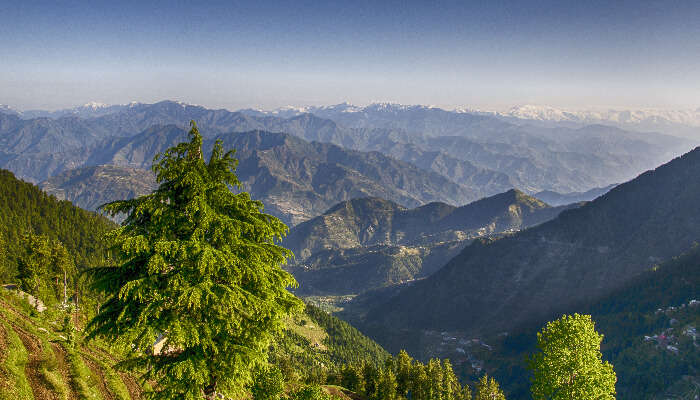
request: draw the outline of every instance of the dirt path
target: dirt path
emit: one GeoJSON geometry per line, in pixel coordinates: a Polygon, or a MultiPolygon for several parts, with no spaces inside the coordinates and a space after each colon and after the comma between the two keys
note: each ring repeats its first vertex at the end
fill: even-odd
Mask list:
{"type": "Polygon", "coordinates": [[[55,398],[40,373],[40,369],[43,358],[43,349],[39,340],[29,333],[13,324],[13,329],[19,336],[29,355],[29,359],[25,369],[25,374],[32,390],[35,400],[52,400],[55,398]]]}
{"type": "Polygon", "coordinates": [[[0,363],[4,362],[5,358],[7,357],[8,347],[7,341],[7,337],[4,326],[0,323],[0,363]]]}
{"type": "Polygon", "coordinates": [[[85,363],[91,371],[96,379],[98,384],[98,388],[104,400],[114,400],[112,393],[108,389],[105,384],[105,379],[104,375],[102,371],[99,367],[94,361],[87,357],[83,356],[82,358],[85,363]]]}
{"type": "Polygon", "coordinates": [[[125,373],[119,372],[120,377],[126,386],[131,398],[134,400],[140,400],[142,391],[140,386],[133,377],[125,373]]]}
{"type": "MultiPolygon", "coordinates": [[[[142,395],[142,389],[134,377],[130,374],[114,370],[120,377],[122,381],[126,386],[128,391],[131,398],[136,400],[141,399],[142,395]]],[[[117,362],[118,360],[111,354],[98,347],[90,348],[85,348],[85,350],[95,357],[112,364],[117,362]]]]}
{"type": "Polygon", "coordinates": [[[75,400],[79,398],[77,393],[75,391],[75,386],[72,379],[69,371],[70,369],[66,360],[66,352],[60,344],[56,343],[51,343],[52,348],[57,360],[58,368],[60,372],[64,382],[65,382],[68,390],[67,397],[68,400],[75,400]]]}

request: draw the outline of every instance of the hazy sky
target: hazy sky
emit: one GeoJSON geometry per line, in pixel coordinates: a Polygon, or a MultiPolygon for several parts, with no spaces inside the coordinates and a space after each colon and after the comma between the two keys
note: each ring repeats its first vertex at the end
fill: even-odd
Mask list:
{"type": "Polygon", "coordinates": [[[574,108],[601,107],[634,108],[700,108],[700,1],[557,0],[553,1],[276,1],[64,1],[0,0],[0,102],[21,109],[37,108],[56,109],[92,101],[108,103],[145,102],[172,99],[214,107],[236,108],[251,107],[272,108],[292,104],[332,104],[346,101],[360,105],[375,101],[494,109],[516,104],[543,104],[574,108]]]}

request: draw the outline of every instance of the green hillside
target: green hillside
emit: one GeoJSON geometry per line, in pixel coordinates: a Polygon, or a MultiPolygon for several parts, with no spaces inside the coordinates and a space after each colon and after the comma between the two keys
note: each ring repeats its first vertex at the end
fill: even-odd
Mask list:
{"type": "MultiPolygon", "coordinates": [[[[115,365],[122,357],[123,351],[100,341],[83,342],[80,330],[100,302],[86,285],[80,293],[80,307],[70,320],[79,329],[74,332],[66,322],[67,312],[57,301],[46,302],[47,308],[42,312],[35,310],[12,284],[7,287],[0,287],[0,399],[138,399],[150,383],[138,382],[139,371],[116,370],[115,365]]],[[[66,201],[59,201],[45,194],[33,185],[17,180],[8,172],[2,171],[0,197],[4,205],[0,210],[0,216],[7,236],[7,258],[3,271],[7,282],[15,282],[17,273],[16,262],[23,254],[22,242],[23,228],[62,242],[78,266],[86,267],[104,262],[105,252],[101,234],[117,226],[104,218],[78,208],[66,201]]],[[[287,318],[286,328],[271,346],[269,354],[271,363],[286,372],[290,384],[325,383],[327,375],[339,370],[343,365],[351,363],[367,363],[379,366],[390,356],[386,351],[347,323],[309,305],[304,312],[287,318]]]]}
{"type": "Polygon", "coordinates": [[[1,244],[6,248],[6,258],[0,261],[0,280],[9,284],[17,273],[17,258],[21,253],[20,239],[23,234],[30,232],[58,240],[65,246],[74,259],[75,263],[79,268],[99,264],[105,256],[105,248],[102,243],[102,235],[116,226],[105,218],[76,207],[67,201],[60,201],[46,194],[33,185],[16,179],[10,171],[0,170],[0,234],[5,241],[1,244]]]}
{"type": "Polygon", "coordinates": [[[563,210],[572,207],[552,207],[517,190],[511,190],[459,207],[437,202],[411,209],[381,198],[359,198],[339,203],[320,216],[295,226],[283,242],[296,256],[293,264],[287,267],[301,284],[297,292],[301,295],[350,295],[381,287],[415,280],[431,275],[455,256],[472,240],[476,238],[520,230],[552,219],[563,210]]]}

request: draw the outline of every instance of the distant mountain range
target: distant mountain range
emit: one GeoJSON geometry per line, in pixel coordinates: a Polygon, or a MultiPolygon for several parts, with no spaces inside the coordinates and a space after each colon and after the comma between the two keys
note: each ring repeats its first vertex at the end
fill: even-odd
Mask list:
{"type": "Polygon", "coordinates": [[[320,216],[295,226],[282,243],[297,255],[290,269],[300,283],[299,293],[307,295],[337,295],[356,294],[372,289],[428,276],[440,268],[473,239],[523,229],[552,219],[567,207],[552,207],[517,190],[510,191],[480,200],[461,207],[457,207],[442,203],[432,203],[413,209],[408,209],[393,202],[377,198],[363,198],[346,201],[336,205],[320,216]]]}
{"type": "Polygon", "coordinates": [[[60,200],[67,200],[84,209],[94,211],[101,205],[113,200],[128,199],[148,194],[157,188],[155,177],[151,172],[142,169],[111,165],[100,165],[75,169],[65,171],[43,182],[39,186],[43,191],[54,196],[60,200]]]}
{"type": "Polygon", "coordinates": [[[617,185],[616,184],[612,184],[605,187],[599,188],[594,188],[585,192],[559,193],[551,191],[544,191],[536,193],[532,196],[550,205],[556,206],[593,200],[608,192],[617,185]]]}
{"type": "Polygon", "coordinates": [[[563,312],[571,312],[579,304],[601,298],[663,261],[687,251],[700,239],[700,156],[698,148],[629,182],[620,185],[595,200],[580,207],[562,212],[557,218],[532,228],[498,239],[476,240],[436,273],[375,304],[364,320],[365,329],[393,350],[400,343],[405,344],[425,330],[458,330],[468,336],[485,336],[512,330],[525,324],[541,323],[563,312]]]}
{"type": "Polygon", "coordinates": [[[225,110],[213,110],[170,101],[154,104],[132,104],[111,108],[91,104],[75,112],[66,112],[63,117],[24,119],[18,115],[0,110],[0,166],[11,169],[23,178],[36,182],[42,181],[59,172],[55,169],[42,170],[33,166],[36,161],[55,159],[55,153],[84,152],[83,148],[93,146],[112,137],[131,137],[155,125],[173,124],[185,128],[190,119],[196,119],[205,135],[211,137],[224,133],[257,130],[288,133],[310,141],[320,141],[362,151],[376,151],[440,174],[464,187],[477,198],[492,195],[516,187],[531,193],[547,190],[563,193],[583,191],[627,180],[691,148],[691,143],[686,140],[658,134],[631,132],[608,126],[560,127],[546,127],[512,123],[496,115],[456,112],[427,107],[380,104],[359,108],[348,105],[305,109],[316,114],[293,112],[272,114],[252,111],[232,112],[225,110]]]}
{"type": "Polygon", "coordinates": [[[662,132],[700,140],[700,108],[693,110],[659,110],[655,109],[637,110],[615,110],[611,109],[594,111],[590,110],[566,110],[545,106],[524,105],[514,107],[504,112],[498,112],[493,114],[505,117],[514,118],[525,121],[536,121],[563,124],[575,124],[579,125],[604,124],[637,131],[662,132]]]}
{"type": "MultiPolygon", "coordinates": [[[[413,207],[435,201],[442,201],[454,204],[463,204],[475,198],[469,191],[440,175],[388,157],[380,153],[352,151],[335,145],[315,142],[311,143],[287,134],[254,131],[224,134],[206,140],[204,146],[207,153],[216,139],[222,139],[225,148],[235,148],[239,164],[236,173],[252,196],[263,201],[268,211],[292,225],[320,214],[338,202],[358,197],[376,196],[390,199],[404,205],[413,207]]],[[[67,199],[91,210],[97,205],[148,189],[155,181],[149,169],[154,155],[186,139],[186,130],[172,125],[163,127],[152,127],[133,137],[111,138],[87,148],[56,154],[47,159],[37,157],[28,162],[23,170],[28,172],[53,170],[59,173],[40,185],[48,192],[67,199]],[[95,169],[95,165],[112,165],[95,169]],[[88,169],[69,170],[84,167],[88,169]]]]}

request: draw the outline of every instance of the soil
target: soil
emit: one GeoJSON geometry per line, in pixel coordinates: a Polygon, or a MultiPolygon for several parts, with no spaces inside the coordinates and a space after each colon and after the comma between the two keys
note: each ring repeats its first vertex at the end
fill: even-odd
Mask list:
{"type": "Polygon", "coordinates": [[[129,392],[130,396],[133,400],[137,400],[141,399],[141,395],[142,391],[139,385],[133,377],[125,373],[118,373],[121,377],[129,392]]]}
{"type": "Polygon", "coordinates": [[[70,374],[70,369],[66,360],[66,352],[60,344],[56,343],[51,343],[51,345],[57,361],[58,367],[64,382],[67,384],[69,391],[67,394],[67,400],[75,400],[79,398],[75,390],[75,386],[70,374]]]}
{"type": "Polygon", "coordinates": [[[108,389],[105,384],[105,378],[102,371],[96,363],[87,357],[82,357],[85,363],[91,371],[95,378],[98,384],[98,388],[104,400],[114,400],[112,393],[108,389]]]}
{"type": "Polygon", "coordinates": [[[25,374],[32,390],[35,400],[52,400],[56,398],[52,393],[40,372],[41,364],[43,360],[43,349],[40,341],[34,336],[15,325],[13,328],[20,338],[26,349],[29,354],[29,360],[25,368],[25,374]]]}

